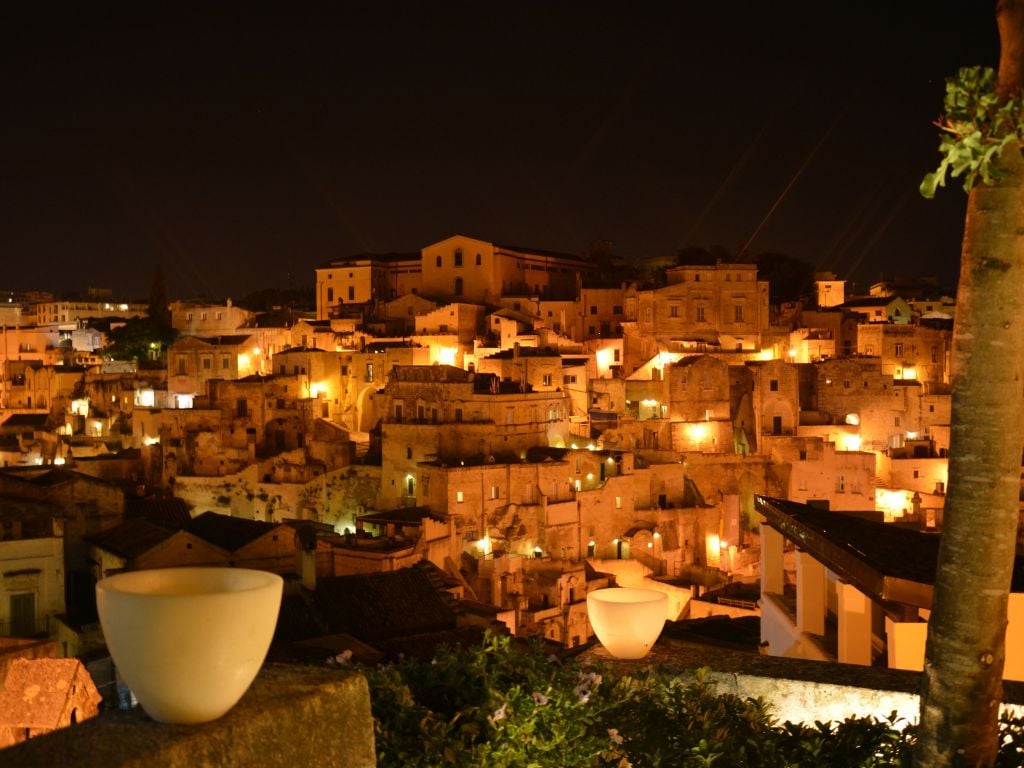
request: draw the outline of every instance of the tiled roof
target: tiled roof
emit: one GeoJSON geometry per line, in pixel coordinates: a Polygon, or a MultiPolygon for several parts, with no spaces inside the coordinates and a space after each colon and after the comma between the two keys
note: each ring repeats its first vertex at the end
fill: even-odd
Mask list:
{"type": "Polygon", "coordinates": [[[126,516],[130,518],[139,518],[172,531],[176,531],[185,528],[192,519],[187,502],[182,499],[174,497],[156,497],[140,498],[128,496],[126,500],[126,516]]]}
{"type": "Polygon", "coordinates": [[[0,429],[5,428],[43,428],[48,418],[48,414],[12,414],[0,425],[0,429]]]}
{"type": "Polygon", "coordinates": [[[208,511],[189,521],[186,530],[212,544],[232,552],[255,540],[277,526],[276,524],[235,517],[208,511]]]}
{"type": "Polygon", "coordinates": [[[84,537],[86,541],[110,553],[127,559],[139,556],[174,535],[173,531],[142,519],[133,518],[101,531],[84,537]]]}
{"type": "Polygon", "coordinates": [[[455,624],[455,615],[445,600],[436,590],[427,574],[417,568],[406,568],[399,571],[318,579],[314,599],[316,606],[327,621],[331,633],[347,633],[369,643],[403,636],[452,629],[455,624]]]}

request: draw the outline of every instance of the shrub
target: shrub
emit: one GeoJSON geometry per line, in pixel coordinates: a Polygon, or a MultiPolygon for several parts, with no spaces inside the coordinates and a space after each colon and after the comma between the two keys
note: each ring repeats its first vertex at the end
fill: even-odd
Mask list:
{"type": "MultiPolygon", "coordinates": [[[[711,766],[750,768],[817,766],[849,768],[910,765],[914,730],[895,719],[849,718],[841,722],[776,723],[762,700],[716,692],[704,669],[687,676],[672,676],[649,670],[633,676],[606,667],[564,662],[545,654],[538,643],[518,644],[505,637],[488,636],[482,646],[465,649],[443,649],[430,662],[408,659],[393,665],[363,669],[370,684],[379,766],[532,768],[584,767],[651,768],[711,766]]],[[[1003,717],[999,768],[1024,764],[1024,719],[1003,717]]]]}

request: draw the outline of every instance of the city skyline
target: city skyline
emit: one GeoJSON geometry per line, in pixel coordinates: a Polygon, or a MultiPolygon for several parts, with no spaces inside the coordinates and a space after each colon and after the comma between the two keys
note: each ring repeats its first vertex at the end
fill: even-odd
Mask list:
{"type": "Polygon", "coordinates": [[[649,5],[641,16],[615,4],[502,8],[460,3],[428,8],[395,3],[294,12],[98,7],[74,10],[55,20],[30,19],[8,32],[12,72],[8,118],[0,130],[10,148],[3,199],[4,289],[84,290],[88,286],[112,288],[122,299],[146,296],[156,262],[162,264],[171,296],[237,296],[271,285],[305,285],[315,265],[361,252],[411,251],[454,233],[571,253],[584,253],[592,241],[609,240],[624,258],[671,255],[687,245],[781,252],[866,286],[883,272],[935,273],[947,287],[955,282],[965,200],[957,188],[946,190],[935,201],[920,200],[916,185],[937,160],[934,120],[942,106],[943,79],[961,65],[995,64],[996,32],[992,8],[964,3],[857,6],[840,17],[810,13],[798,4],[724,11],[691,4],[649,5]]]}

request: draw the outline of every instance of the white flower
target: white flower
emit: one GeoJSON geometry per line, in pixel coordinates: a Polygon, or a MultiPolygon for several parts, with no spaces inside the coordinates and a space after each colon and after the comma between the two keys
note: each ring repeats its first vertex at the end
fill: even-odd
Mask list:
{"type": "Polygon", "coordinates": [[[506,718],[508,704],[506,702],[488,718],[489,723],[493,726],[498,722],[506,718]]]}
{"type": "Polygon", "coordinates": [[[621,745],[623,742],[623,738],[615,727],[608,729],[608,734],[610,739],[614,744],[621,745]]]}
{"type": "Polygon", "coordinates": [[[536,691],[532,693],[532,697],[536,704],[540,706],[545,706],[548,702],[548,697],[542,693],[536,691]]]}

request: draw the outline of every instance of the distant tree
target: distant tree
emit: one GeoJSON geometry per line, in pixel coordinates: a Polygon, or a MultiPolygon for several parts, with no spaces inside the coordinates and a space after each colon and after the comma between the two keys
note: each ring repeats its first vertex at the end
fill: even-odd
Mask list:
{"type": "Polygon", "coordinates": [[[969,192],[952,348],[952,405],[948,484],[932,611],[929,617],[915,765],[924,766],[993,766],[997,756],[1008,605],[1019,516],[1020,473],[1024,425],[1024,316],[1020,311],[1020,293],[1024,280],[1024,162],[1021,139],[1024,134],[1024,107],[1020,98],[1024,79],[1024,0],[1000,0],[996,10],[1001,46],[998,75],[982,68],[965,69],[948,81],[940,149],[944,156],[938,171],[926,177],[921,190],[928,197],[945,181],[946,170],[963,177],[969,192]]]}
{"type": "Polygon", "coordinates": [[[758,270],[758,278],[769,282],[769,302],[774,306],[787,302],[793,302],[809,297],[813,284],[813,267],[805,262],[781,253],[764,252],[752,257],[745,257],[740,261],[757,264],[758,270]]]}
{"type": "Polygon", "coordinates": [[[107,347],[103,351],[104,355],[116,360],[137,360],[139,367],[160,367],[167,348],[178,335],[169,325],[162,325],[150,317],[128,319],[123,325],[109,331],[107,347]]]}
{"type": "Polygon", "coordinates": [[[150,289],[148,311],[148,316],[160,326],[169,328],[171,324],[171,317],[165,281],[161,266],[158,262],[154,268],[154,274],[150,289]]]}

